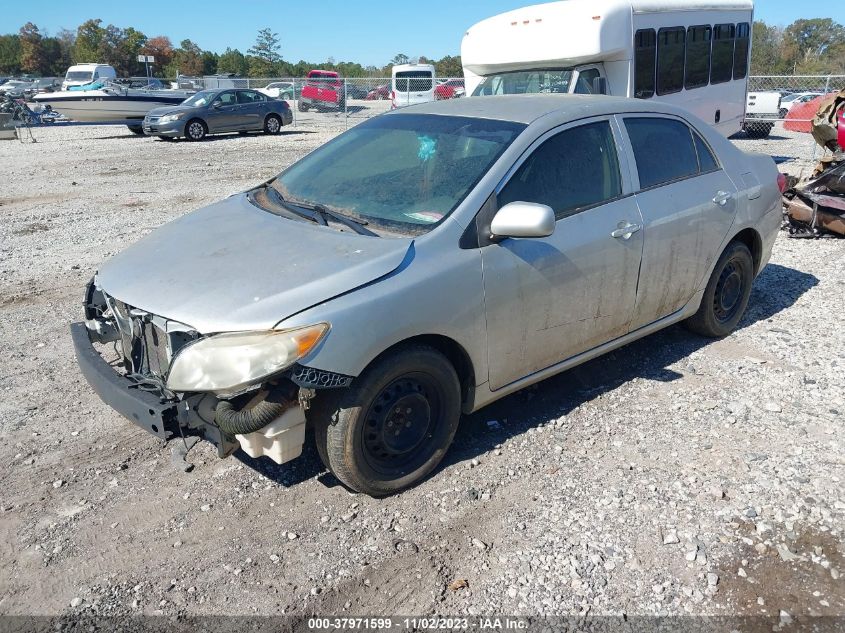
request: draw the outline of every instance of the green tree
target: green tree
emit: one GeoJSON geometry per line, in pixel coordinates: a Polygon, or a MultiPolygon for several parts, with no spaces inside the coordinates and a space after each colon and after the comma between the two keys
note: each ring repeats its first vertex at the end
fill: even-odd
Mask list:
{"type": "Polygon", "coordinates": [[[782,33],[781,29],[771,26],[762,21],[755,21],[752,30],[751,69],[751,75],[770,75],[779,74],[784,71],[781,56],[782,33]]]}
{"type": "Polygon", "coordinates": [[[451,56],[447,55],[434,63],[436,70],[437,77],[463,77],[463,72],[461,57],[459,56],[451,56]]]}
{"type": "Polygon", "coordinates": [[[37,26],[30,21],[19,30],[20,50],[20,67],[23,72],[35,74],[41,74],[47,66],[47,61],[45,57],[41,34],[37,26]]]}
{"type": "Polygon", "coordinates": [[[237,49],[232,49],[227,47],[225,51],[219,57],[217,65],[217,72],[222,73],[230,73],[240,76],[244,76],[248,73],[249,67],[246,57],[237,49]]]}
{"type": "Polygon", "coordinates": [[[218,68],[219,56],[215,53],[211,51],[203,51],[202,54],[203,74],[208,75],[212,75],[218,73],[218,68]]]}
{"type": "Polygon", "coordinates": [[[189,39],[185,39],[180,44],[180,48],[174,51],[172,60],[165,71],[167,77],[174,77],[178,75],[201,76],[204,70],[202,55],[203,52],[200,47],[189,39]]]}
{"type": "Polygon", "coordinates": [[[102,21],[99,19],[89,19],[78,27],[76,37],[74,42],[72,55],[74,63],[99,62],[98,56],[100,55],[101,45],[104,35],[105,29],[101,28],[102,21]]]}
{"type": "Polygon", "coordinates": [[[830,18],[798,19],[783,31],[783,58],[792,73],[813,71],[818,72],[833,69],[841,59],[841,54],[845,46],[845,27],[830,18]]]}
{"type": "Polygon", "coordinates": [[[21,48],[19,35],[15,34],[7,34],[5,35],[0,35],[0,74],[12,75],[20,73],[20,64],[21,48]]]}
{"type": "Polygon", "coordinates": [[[409,61],[409,57],[403,53],[399,53],[393,57],[390,63],[392,65],[396,65],[407,64],[409,61]]]}
{"type": "Polygon", "coordinates": [[[255,44],[247,51],[249,55],[258,58],[271,65],[281,60],[280,49],[280,40],[277,33],[272,32],[270,28],[265,28],[258,31],[255,44]]]}

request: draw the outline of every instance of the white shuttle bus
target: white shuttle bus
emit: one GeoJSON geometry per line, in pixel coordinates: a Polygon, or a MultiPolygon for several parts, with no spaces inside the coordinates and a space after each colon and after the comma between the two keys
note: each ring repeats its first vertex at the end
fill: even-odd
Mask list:
{"type": "Polygon", "coordinates": [[[660,100],[684,107],[728,136],[742,129],[745,112],[753,11],[753,0],[566,0],[521,8],[483,20],[467,30],[460,47],[468,96],[546,92],[553,93],[584,93],[605,92],[611,95],[660,100]]]}

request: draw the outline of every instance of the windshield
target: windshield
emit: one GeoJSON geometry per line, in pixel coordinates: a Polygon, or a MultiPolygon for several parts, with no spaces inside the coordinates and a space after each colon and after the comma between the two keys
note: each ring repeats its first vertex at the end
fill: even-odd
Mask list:
{"type": "Polygon", "coordinates": [[[90,82],[93,78],[93,71],[68,71],[65,80],[70,81],[81,81],[90,82]]]}
{"type": "Polygon", "coordinates": [[[271,184],[290,203],[317,205],[369,222],[371,227],[409,233],[424,233],[451,213],[522,130],[526,127],[518,123],[473,118],[415,114],[381,116],[365,121],[313,152],[281,174],[271,184]]]}
{"type": "Polygon", "coordinates": [[[486,76],[473,92],[473,96],[524,94],[545,93],[568,93],[573,73],[572,69],[540,69],[536,70],[509,72],[486,76]]]}
{"type": "Polygon", "coordinates": [[[183,101],[181,105],[200,107],[208,105],[217,93],[217,91],[211,91],[207,90],[205,91],[200,91],[183,101]]]}

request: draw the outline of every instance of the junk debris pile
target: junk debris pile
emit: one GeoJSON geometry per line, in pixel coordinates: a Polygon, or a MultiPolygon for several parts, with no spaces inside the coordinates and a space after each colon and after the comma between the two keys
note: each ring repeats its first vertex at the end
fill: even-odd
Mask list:
{"type": "Polygon", "coordinates": [[[794,186],[785,192],[783,197],[786,225],[792,237],[817,237],[834,236],[845,237],[845,150],[845,89],[823,99],[813,120],[812,134],[817,143],[831,154],[824,157],[816,167],[809,181],[799,186],[794,186]]]}

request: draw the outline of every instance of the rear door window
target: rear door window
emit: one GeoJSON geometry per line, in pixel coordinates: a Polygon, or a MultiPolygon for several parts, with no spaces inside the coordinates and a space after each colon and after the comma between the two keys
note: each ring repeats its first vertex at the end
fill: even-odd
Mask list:
{"type": "Polygon", "coordinates": [[[249,104],[264,101],[264,96],[259,93],[252,91],[245,90],[237,91],[237,97],[238,103],[243,104],[249,104]]]}
{"type": "Polygon", "coordinates": [[[431,71],[400,71],[395,74],[396,90],[400,92],[421,92],[431,90],[433,86],[433,76],[431,71]]]}
{"type": "Polygon", "coordinates": [[[691,131],[686,124],[678,120],[658,117],[626,117],[624,121],[635,157],[641,188],[646,189],[696,175],[700,172],[698,158],[691,131]]]}
{"type": "Polygon", "coordinates": [[[549,205],[554,211],[558,219],[572,215],[581,210],[619,197],[623,191],[614,137],[607,121],[600,121],[565,130],[547,140],[535,150],[517,170],[498,196],[499,207],[514,201],[534,202],[549,205]]]}

